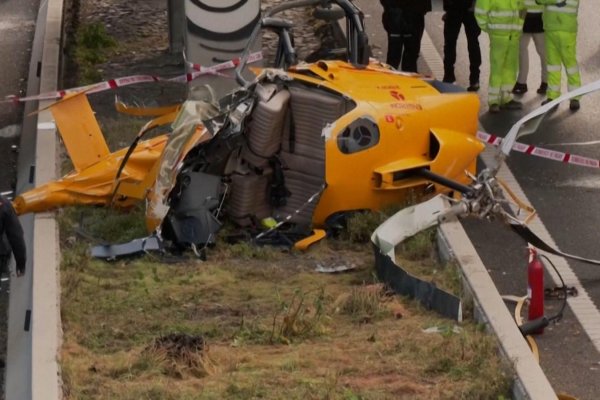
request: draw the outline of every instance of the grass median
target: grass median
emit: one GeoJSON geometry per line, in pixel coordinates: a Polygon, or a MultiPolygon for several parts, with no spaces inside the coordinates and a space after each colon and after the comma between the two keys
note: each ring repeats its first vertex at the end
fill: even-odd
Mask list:
{"type": "MultiPolygon", "coordinates": [[[[206,262],[190,258],[167,263],[151,256],[112,263],[89,259],[88,242],[78,238],[72,227],[83,224],[88,233],[106,240],[120,230],[110,220],[134,218],[132,214],[118,215],[115,211],[72,209],[62,215],[63,259],[61,267],[64,341],[61,360],[65,397],[69,399],[301,399],[462,399],[500,399],[509,392],[511,372],[498,355],[497,342],[478,325],[471,322],[458,325],[423,309],[413,302],[388,293],[374,278],[373,257],[368,243],[347,239],[328,239],[304,254],[240,243],[232,245],[220,243],[210,251],[206,262]],[[353,270],[337,274],[322,274],[314,271],[317,264],[354,266],[353,270]]],[[[405,260],[431,271],[426,265],[436,265],[440,273],[446,268],[437,264],[431,240],[419,239],[404,251],[405,260]]],[[[451,287],[454,274],[446,271],[451,280],[438,279],[451,287]]]]}

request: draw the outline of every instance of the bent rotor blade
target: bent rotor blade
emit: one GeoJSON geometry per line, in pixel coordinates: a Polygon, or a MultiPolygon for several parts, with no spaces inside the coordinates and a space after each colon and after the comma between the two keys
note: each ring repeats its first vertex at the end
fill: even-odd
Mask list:
{"type": "Polygon", "coordinates": [[[521,224],[510,224],[511,228],[522,238],[528,243],[539,249],[540,249],[546,252],[566,258],[583,262],[589,264],[596,265],[600,265],[600,260],[590,259],[574,255],[568,254],[556,249],[549,245],[545,242],[525,225],[521,224]]]}
{"type": "Polygon", "coordinates": [[[415,299],[428,309],[434,310],[446,317],[462,321],[462,300],[457,296],[437,287],[435,283],[411,274],[396,261],[395,252],[396,246],[407,238],[435,225],[446,216],[456,210],[448,206],[450,205],[439,195],[427,201],[404,209],[395,214],[376,229],[371,238],[374,247],[375,263],[378,279],[395,292],[402,295],[415,299]]]}
{"type": "Polygon", "coordinates": [[[567,93],[544,105],[531,112],[522,118],[513,125],[506,136],[502,141],[501,147],[497,154],[496,159],[497,165],[490,169],[496,174],[505,158],[509,156],[510,152],[518,138],[535,132],[538,128],[546,113],[564,101],[596,91],[600,90],[600,80],[583,86],[573,91],[567,93]]]}
{"type": "Polygon", "coordinates": [[[398,212],[388,219],[375,230],[370,238],[373,244],[379,248],[382,253],[390,257],[392,261],[395,261],[395,250],[396,246],[407,238],[437,224],[439,218],[448,207],[443,198],[439,195],[427,201],[416,205],[405,208],[398,212]]]}

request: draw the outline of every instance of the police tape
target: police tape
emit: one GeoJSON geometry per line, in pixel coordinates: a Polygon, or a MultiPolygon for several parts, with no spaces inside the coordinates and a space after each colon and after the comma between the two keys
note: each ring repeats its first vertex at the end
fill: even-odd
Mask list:
{"type": "MultiPolygon", "coordinates": [[[[534,156],[565,163],[592,168],[600,168],[600,160],[558,151],[543,148],[532,145],[524,144],[519,142],[515,142],[512,148],[512,150],[534,156]]],[[[501,143],[503,138],[485,132],[479,131],[477,133],[477,138],[484,142],[498,147],[501,143]]]]}
{"type": "MultiPolygon", "coordinates": [[[[215,75],[230,78],[230,76],[223,74],[222,71],[232,69],[238,66],[241,59],[237,58],[225,62],[208,67],[186,62],[186,64],[193,72],[171,78],[167,78],[151,75],[133,75],[109,80],[89,85],[31,96],[21,97],[14,95],[5,96],[5,100],[0,101],[0,103],[15,102],[24,102],[38,100],[52,100],[61,98],[68,94],[84,92],[91,94],[110,90],[135,84],[157,82],[188,83],[203,75],[215,75]]],[[[248,63],[252,63],[263,59],[262,52],[256,52],[249,55],[248,63]]]]}
{"type": "MultiPolygon", "coordinates": [[[[187,67],[196,71],[208,71],[213,70],[216,66],[207,67],[197,64],[185,60],[187,67]]],[[[250,53],[248,57],[247,63],[253,63],[259,61],[263,59],[263,55],[261,51],[257,51],[259,52],[250,53]]],[[[241,61],[240,57],[233,59],[218,65],[229,68],[229,69],[237,67],[241,61]]]]}

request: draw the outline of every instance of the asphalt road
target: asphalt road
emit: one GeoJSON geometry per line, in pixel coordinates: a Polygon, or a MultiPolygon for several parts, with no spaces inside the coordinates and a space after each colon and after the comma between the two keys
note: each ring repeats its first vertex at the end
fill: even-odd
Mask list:
{"type": "MultiPolygon", "coordinates": [[[[40,0],[0,0],[0,60],[3,60],[0,76],[0,98],[12,94],[18,94],[25,90],[30,58],[31,45],[35,28],[35,21],[40,0]]],[[[23,109],[22,105],[15,105],[11,103],[0,103],[0,191],[11,190],[14,183],[14,169],[18,154],[11,149],[11,145],[18,145],[23,109]]]]}
{"type": "MultiPolygon", "coordinates": [[[[0,77],[0,99],[7,95],[21,95],[37,90],[36,69],[30,70],[31,57],[40,0],[0,0],[0,58],[3,62],[0,77]]],[[[27,354],[30,350],[30,335],[23,331],[24,308],[31,308],[31,245],[28,249],[28,272],[25,278],[13,279],[11,283],[11,302],[7,316],[8,285],[4,281],[0,295],[0,343],[1,357],[6,360],[7,368],[6,374],[2,373],[2,397],[27,398],[30,378],[29,372],[32,367],[27,362],[27,354]],[[6,323],[9,319],[18,321],[12,324],[15,332],[9,333],[7,341],[6,323]],[[9,394],[19,394],[13,397],[9,394]]],[[[24,104],[0,103],[0,191],[11,190],[16,187],[18,192],[31,186],[28,175],[29,168],[20,168],[25,176],[20,176],[17,183],[17,156],[20,164],[32,164],[34,159],[35,138],[34,121],[30,118],[23,125],[23,115],[33,111],[38,104],[24,104]],[[18,147],[19,153],[12,150],[13,145],[18,147]],[[29,132],[22,136],[21,131],[29,132]]],[[[32,217],[21,218],[24,227],[27,243],[31,243],[32,233],[32,217]]]]}
{"type": "MultiPolygon", "coordinates": [[[[561,250],[586,257],[600,259],[597,230],[600,223],[600,171],[532,157],[514,152],[508,160],[509,167],[561,250]]],[[[546,329],[545,333],[537,338],[541,353],[541,364],[555,390],[576,396],[580,399],[598,399],[600,395],[600,355],[569,308],[561,322],[546,329]]],[[[501,294],[525,295],[527,287],[526,267],[527,259],[526,244],[501,224],[467,219],[463,224],[501,294]]],[[[600,94],[592,94],[582,99],[582,109],[576,113],[570,112],[566,103],[547,118],[536,133],[518,140],[522,142],[593,158],[600,158],[600,132],[597,127],[600,122],[600,94]]],[[[521,98],[525,106],[524,110],[491,115],[487,113],[486,98],[487,80],[489,75],[488,40],[484,33],[480,40],[483,60],[480,97],[482,101],[481,124],[487,132],[504,136],[512,124],[528,112],[536,108],[544,98],[535,92],[540,82],[539,59],[530,45],[529,92],[521,98]]],[[[589,2],[581,2],[579,19],[578,56],[583,82],[587,83],[600,79],[600,47],[596,30],[600,15],[600,8],[589,2]]],[[[356,0],[366,15],[366,24],[374,55],[385,60],[386,38],[380,23],[380,3],[374,1],[356,0]]],[[[576,262],[568,262],[597,307],[600,302],[600,267],[576,262]]],[[[443,29],[441,0],[434,0],[434,11],[426,16],[427,31],[438,55],[443,54],[443,29]]],[[[468,56],[464,34],[460,34],[456,69],[457,83],[464,86],[468,84],[468,56]]],[[[550,316],[559,308],[560,302],[546,301],[546,311],[550,316]]],[[[419,71],[426,74],[430,71],[420,58],[419,71]]],[[[551,286],[548,276],[546,286],[551,286]]]]}

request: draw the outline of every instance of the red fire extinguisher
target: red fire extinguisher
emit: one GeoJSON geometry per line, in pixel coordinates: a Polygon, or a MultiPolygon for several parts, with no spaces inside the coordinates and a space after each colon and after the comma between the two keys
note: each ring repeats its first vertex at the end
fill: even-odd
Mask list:
{"type": "MultiPolygon", "coordinates": [[[[528,321],[537,320],[544,317],[544,266],[539,256],[534,248],[530,247],[530,254],[528,268],[528,296],[529,302],[528,317],[528,321]]],[[[531,333],[542,334],[544,330],[544,326],[542,326],[531,333]]]]}

